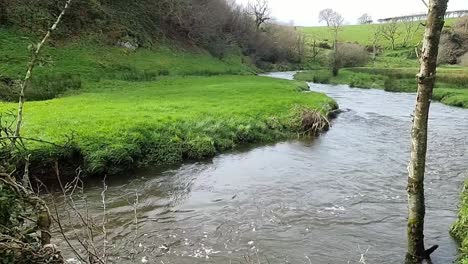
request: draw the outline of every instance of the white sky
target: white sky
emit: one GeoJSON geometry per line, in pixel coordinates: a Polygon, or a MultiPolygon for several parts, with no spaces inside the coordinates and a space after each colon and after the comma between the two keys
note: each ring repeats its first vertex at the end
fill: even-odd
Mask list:
{"type": "MultiPolygon", "coordinates": [[[[345,17],[345,21],[350,24],[356,24],[356,20],[364,13],[369,13],[375,21],[381,18],[418,13],[424,13],[426,9],[421,0],[268,0],[273,16],[278,20],[282,22],[287,22],[294,21],[294,24],[300,26],[310,26],[319,25],[318,20],[318,14],[322,9],[331,8],[337,11],[345,17]]],[[[455,10],[468,9],[468,0],[450,0],[448,11],[455,10]]],[[[239,3],[246,4],[250,0],[234,0],[239,3]]]]}

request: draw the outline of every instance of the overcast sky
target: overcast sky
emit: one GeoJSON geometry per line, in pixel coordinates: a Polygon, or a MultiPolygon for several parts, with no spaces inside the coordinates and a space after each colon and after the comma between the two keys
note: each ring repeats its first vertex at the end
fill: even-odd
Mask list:
{"type": "MultiPolygon", "coordinates": [[[[351,24],[355,24],[357,19],[364,13],[368,13],[376,20],[381,18],[425,12],[425,7],[421,0],[268,0],[274,17],[283,22],[287,22],[294,21],[294,24],[300,26],[308,26],[319,25],[318,20],[318,14],[322,9],[331,8],[342,14],[345,18],[347,23],[351,24]]],[[[448,10],[453,10],[468,9],[468,0],[450,0],[448,10]]],[[[234,0],[239,3],[246,4],[250,0],[234,0]]]]}

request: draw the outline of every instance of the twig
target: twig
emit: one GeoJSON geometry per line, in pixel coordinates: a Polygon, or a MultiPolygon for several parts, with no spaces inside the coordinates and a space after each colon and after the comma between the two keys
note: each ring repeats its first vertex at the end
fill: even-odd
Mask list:
{"type": "Polygon", "coordinates": [[[0,137],[0,141],[5,140],[10,140],[15,141],[19,139],[21,140],[32,141],[38,142],[41,143],[49,144],[57,147],[61,147],[63,148],[64,146],[59,145],[55,143],[43,140],[32,138],[17,136],[3,136],[5,137],[0,137]]]}
{"type": "Polygon", "coordinates": [[[69,7],[72,1],[73,0],[67,0],[63,9],[59,16],[57,18],[55,22],[49,29],[41,41],[35,46],[35,50],[32,55],[26,74],[20,88],[20,93],[18,107],[18,111],[17,115],[16,126],[14,134],[15,139],[13,139],[13,144],[20,135],[20,130],[22,125],[24,105],[25,101],[25,92],[30,82],[34,68],[36,65],[38,57],[43,46],[49,38],[52,32],[55,31],[66,11],[69,7]]]}
{"type": "Polygon", "coordinates": [[[103,248],[103,257],[104,263],[107,263],[107,249],[108,237],[106,228],[107,218],[106,196],[106,192],[108,188],[108,187],[106,184],[106,179],[107,175],[105,175],[103,181],[103,190],[101,193],[102,202],[103,208],[103,217],[102,230],[104,235],[103,248]]]}

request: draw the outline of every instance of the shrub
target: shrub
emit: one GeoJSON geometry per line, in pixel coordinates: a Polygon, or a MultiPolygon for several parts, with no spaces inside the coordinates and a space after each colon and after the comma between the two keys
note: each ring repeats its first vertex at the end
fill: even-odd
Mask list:
{"type": "Polygon", "coordinates": [[[460,59],[460,65],[467,67],[468,67],[468,52],[464,54],[460,59]]]}
{"type": "Polygon", "coordinates": [[[356,67],[363,66],[368,63],[369,59],[369,55],[366,51],[364,47],[358,44],[343,43],[338,45],[338,58],[342,67],[356,67]]]}
{"type": "MultiPolygon", "coordinates": [[[[68,74],[59,74],[57,75],[46,75],[35,77],[32,80],[30,86],[26,89],[25,94],[26,98],[31,101],[49,100],[61,95],[62,94],[67,91],[80,89],[82,84],[80,76],[68,74]]],[[[14,101],[18,100],[20,87],[20,81],[8,81],[4,78],[2,81],[0,78],[0,100],[7,101],[14,101]]]]}
{"type": "Polygon", "coordinates": [[[319,48],[326,49],[331,49],[331,47],[329,43],[325,42],[320,42],[318,45],[319,48]]]}
{"type": "Polygon", "coordinates": [[[312,82],[317,83],[323,84],[327,84],[331,82],[330,81],[331,76],[327,75],[314,75],[312,78],[312,82]]]}
{"type": "Polygon", "coordinates": [[[363,66],[368,63],[369,59],[370,59],[369,55],[365,49],[365,47],[357,44],[342,43],[337,45],[337,53],[332,52],[330,55],[330,68],[332,72],[333,76],[337,76],[340,69],[344,67],[356,67],[363,66]]]}
{"type": "Polygon", "coordinates": [[[446,31],[442,34],[439,47],[438,64],[456,64],[459,62],[459,58],[468,51],[468,33],[466,33],[455,31],[446,31]]]}
{"type": "Polygon", "coordinates": [[[384,81],[384,90],[390,92],[399,92],[400,90],[399,84],[395,78],[389,77],[384,81]]]}

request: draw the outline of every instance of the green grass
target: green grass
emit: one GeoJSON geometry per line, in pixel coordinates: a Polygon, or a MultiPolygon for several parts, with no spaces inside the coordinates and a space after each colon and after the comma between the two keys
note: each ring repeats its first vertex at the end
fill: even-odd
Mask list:
{"type": "MultiPolygon", "coordinates": [[[[255,69],[248,64],[248,59],[238,55],[234,51],[224,59],[219,59],[211,56],[205,51],[176,48],[163,44],[151,49],[139,49],[135,52],[115,46],[110,46],[91,39],[75,41],[61,43],[55,43],[52,47],[48,46],[43,50],[40,66],[36,68],[35,76],[69,74],[79,75],[83,79],[87,80],[112,79],[126,79],[126,76],[138,74],[143,75],[203,75],[236,74],[251,74],[255,69]]],[[[32,36],[21,34],[15,31],[0,28],[0,74],[16,79],[23,77],[29,58],[28,45],[38,40],[32,36]]]]}
{"type": "MultiPolygon", "coordinates": [[[[296,106],[303,106],[326,113],[334,106],[334,102],[324,94],[300,92],[304,83],[253,76],[214,76],[212,77],[166,77],[156,82],[129,82],[113,80],[87,83],[84,90],[81,94],[40,102],[27,102],[25,109],[25,121],[23,129],[23,136],[36,138],[61,144],[67,142],[67,136],[73,135],[73,150],[79,152],[84,159],[84,166],[89,173],[117,173],[124,169],[135,167],[148,163],[160,164],[175,163],[187,159],[201,159],[242,144],[268,142],[291,137],[296,131],[297,124],[293,123],[298,114],[294,110],[296,106]]],[[[55,147],[28,141],[28,146],[33,154],[31,160],[40,163],[46,163],[54,158],[71,156],[70,149],[62,150],[55,147]]],[[[15,109],[16,103],[0,103],[0,112],[15,109]]]]}
{"type": "MultiPolygon", "coordinates": [[[[382,68],[361,67],[355,68],[342,69],[337,77],[333,77],[328,69],[324,69],[300,72],[294,77],[298,80],[321,83],[340,84],[346,84],[352,87],[382,89],[392,92],[415,92],[417,89],[416,74],[419,68],[382,68]]],[[[433,98],[445,104],[459,107],[468,108],[468,68],[458,67],[442,67],[438,69],[438,77],[433,98]]]]}
{"type": "Polygon", "coordinates": [[[465,183],[461,197],[461,204],[459,212],[457,221],[455,223],[452,227],[451,232],[452,235],[457,241],[460,245],[459,254],[459,259],[458,263],[463,264],[468,264],[468,182],[465,183]]]}
{"type": "MultiPolygon", "coordinates": [[[[349,25],[343,26],[339,34],[339,41],[342,42],[358,43],[362,45],[371,45],[373,40],[373,33],[378,24],[369,24],[365,25],[349,25]]],[[[300,29],[306,36],[309,41],[314,40],[327,42],[331,42],[332,38],[330,30],[325,26],[321,26],[319,27],[301,27],[300,29]]],[[[410,41],[409,45],[415,45],[420,42],[423,36],[424,29],[421,25],[415,35],[414,33],[414,38],[410,41]]],[[[397,46],[403,42],[404,34],[404,27],[400,24],[398,32],[398,37],[396,42],[397,46]]],[[[385,47],[389,47],[390,45],[389,41],[384,39],[380,39],[379,45],[385,47]]],[[[455,21],[455,19],[447,19],[446,26],[451,26],[455,21]]]]}

